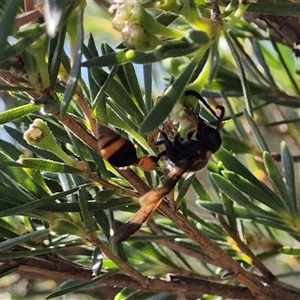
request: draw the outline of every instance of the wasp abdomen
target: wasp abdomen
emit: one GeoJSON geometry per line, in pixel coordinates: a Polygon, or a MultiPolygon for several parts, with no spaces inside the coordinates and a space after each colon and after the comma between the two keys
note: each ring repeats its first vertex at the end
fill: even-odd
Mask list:
{"type": "Polygon", "coordinates": [[[114,166],[117,167],[123,167],[132,165],[137,164],[139,160],[136,154],[136,149],[133,143],[126,138],[121,135],[113,130],[101,124],[97,124],[97,130],[96,137],[101,156],[114,166]]]}

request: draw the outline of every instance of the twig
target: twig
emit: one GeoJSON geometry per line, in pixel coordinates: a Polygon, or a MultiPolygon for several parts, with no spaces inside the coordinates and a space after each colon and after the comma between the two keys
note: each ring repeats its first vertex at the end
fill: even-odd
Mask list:
{"type": "Polygon", "coordinates": [[[127,274],[133,278],[136,281],[143,287],[149,286],[148,285],[148,278],[144,276],[132,267],[126,262],[123,259],[116,255],[108,248],[102,244],[100,245],[102,253],[104,254],[111,260],[127,274]]]}
{"type": "MultiPolygon", "coordinates": [[[[251,300],[272,300],[299,300],[300,293],[283,290],[276,284],[271,286],[273,293],[266,297],[259,297],[254,295],[245,287],[232,286],[183,276],[174,276],[170,275],[163,279],[153,279],[147,278],[148,285],[143,286],[137,281],[127,275],[121,274],[116,274],[102,281],[102,283],[111,286],[124,287],[136,290],[151,292],[162,292],[174,294],[194,295],[207,294],[214,294],[228,299],[251,300]]],[[[91,271],[86,268],[69,262],[65,263],[65,259],[57,258],[53,260],[48,257],[46,259],[42,257],[27,257],[23,259],[2,261],[4,264],[0,267],[0,271],[18,268],[20,271],[24,271],[36,274],[39,276],[43,275],[49,278],[64,280],[70,279],[70,278],[83,281],[88,281],[92,280],[91,271]],[[57,259],[60,261],[58,265],[57,259]]]]}
{"type": "Polygon", "coordinates": [[[80,91],[76,93],[76,98],[77,102],[85,116],[89,123],[93,132],[96,132],[96,120],[92,117],[91,112],[91,110],[87,102],[84,98],[82,91],[80,91]]]}
{"type": "Polygon", "coordinates": [[[33,9],[35,10],[29,10],[24,13],[17,16],[15,20],[15,27],[18,28],[24,25],[34,21],[42,17],[42,16],[41,12],[37,9],[33,9]]]}
{"type": "Polygon", "coordinates": [[[217,218],[224,229],[235,242],[241,251],[252,259],[252,264],[267,278],[265,278],[268,283],[272,282],[272,281],[276,280],[276,278],[270,270],[258,259],[255,255],[241,240],[230,228],[225,220],[222,216],[218,215],[217,218]]]}
{"type": "Polygon", "coordinates": [[[65,126],[80,140],[97,153],[98,153],[98,148],[96,139],[90,134],[78,123],[69,114],[66,114],[62,116],[58,115],[53,116],[58,120],[65,126]]]}
{"type": "Polygon", "coordinates": [[[92,173],[92,172],[90,173],[89,174],[89,178],[94,181],[99,183],[102,186],[107,188],[119,190],[120,191],[122,195],[130,197],[139,198],[140,194],[134,191],[122,188],[121,187],[114,184],[112,184],[104,180],[98,176],[92,173]]]}
{"type": "Polygon", "coordinates": [[[159,208],[162,212],[178,226],[188,236],[204,249],[209,256],[216,261],[219,265],[230,273],[236,275],[236,280],[248,287],[250,291],[254,293],[262,296],[269,292],[267,288],[263,284],[255,275],[248,272],[244,269],[235,261],[224,251],[215,243],[206,237],[202,232],[198,230],[193,226],[177,211],[171,211],[166,203],[162,202],[159,208]]]}
{"type": "MultiPolygon", "coordinates": [[[[188,278],[181,276],[165,278],[166,279],[152,279],[148,278],[148,286],[143,286],[137,281],[127,275],[117,274],[102,281],[102,283],[111,286],[124,287],[137,290],[152,292],[162,292],[176,294],[197,295],[205,293],[218,295],[227,298],[245,300],[252,300],[256,299],[246,288],[226,285],[221,284],[198,279],[188,278]]],[[[29,257],[29,258],[10,261],[4,261],[6,269],[14,268],[18,267],[20,271],[24,271],[46,276],[48,278],[58,278],[61,280],[68,280],[71,278],[76,280],[87,281],[92,280],[91,271],[88,269],[74,264],[72,268],[69,263],[65,265],[62,260],[59,264],[50,260],[36,257],[29,257]]],[[[4,267],[1,266],[0,271],[4,267]]]]}
{"type": "MultiPolygon", "coordinates": [[[[205,254],[199,251],[196,251],[192,249],[190,249],[176,243],[176,242],[169,240],[162,240],[160,239],[155,241],[155,243],[160,244],[173,250],[190,257],[193,257],[203,262],[218,266],[215,260],[212,259],[212,258],[205,254]]],[[[148,221],[147,224],[149,228],[157,234],[161,235],[161,236],[165,235],[163,231],[159,226],[152,221],[148,221]]],[[[145,232],[139,231],[134,235],[141,236],[150,236],[152,235],[145,232]]]]}

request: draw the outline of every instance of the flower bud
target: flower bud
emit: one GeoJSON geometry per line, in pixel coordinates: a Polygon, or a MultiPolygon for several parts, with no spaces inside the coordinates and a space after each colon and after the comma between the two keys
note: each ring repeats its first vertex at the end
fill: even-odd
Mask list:
{"type": "Polygon", "coordinates": [[[113,23],[113,27],[118,31],[121,32],[126,25],[129,19],[130,21],[131,15],[132,5],[126,4],[115,4],[117,5],[112,5],[109,10],[111,13],[115,13],[115,15],[112,22],[113,23]]]}
{"type": "Polygon", "coordinates": [[[38,148],[47,150],[51,149],[51,151],[53,147],[57,147],[55,140],[50,130],[47,125],[43,120],[39,119],[35,119],[27,131],[26,130],[23,137],[27,142],[27,143],[38,148]]]}
{"type": "Polygon", "coordinates": [[[86,171],[87,167],[84,163],[75,160],[65,153],[57,144],[52,133],[47,125],[43,120],[39,119],[35,119],[33,123],[30,126],[28,130],[24,132],[23,138],[25,139],[27,143],[35,147],[46,150],[51,152],[57,156],[62,160],[69,165],[81,170],[86,171]]]}
{"type": "Polygon", "coordinates": [[[146,28],[141,25],[137,23],[132,23],[125,27],[122,31],[123,42],[125,46],[131,49],[143,50],[144,51],[151,50],[155,48],[156,46],[160,44],[160,40],[154,35],[151,34],[146,28]]]}

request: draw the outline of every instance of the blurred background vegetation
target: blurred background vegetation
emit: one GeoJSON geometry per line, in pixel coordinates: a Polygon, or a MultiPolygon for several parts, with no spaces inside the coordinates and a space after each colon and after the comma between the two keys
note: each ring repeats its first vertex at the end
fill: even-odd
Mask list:
{"type": "Polygon", "coordinates": [[[68,299],[300,299],[299,280],[300,265],[299,170],[300,147],[299,120],[300,95],[299,74],[300,35],[299,24],[300,5],[295,1],[230,1],[121,1],[113,4],[108,1],[44,0],[2,0],[0,4],[0,110],[0,299],[13,299],[68,299]],[[123,243],[114,243],[110,239],[114,232],[140,208],[138,199],[150,190],[155,190],[167,176],[166,162],[162,161],[154,171],[146,172],[135,166],[120,171],[102,159],[94,137],[97,122],[119,131],[137,145],[137,156],[160,153],[161,148],[152,146],[160,137],[160,129],[168,130],[169,136],[179,131],[183,137],[191,125],[185,112],[191,107],[214,127],[215,121],[195,100],[182,96],[188,88],[200,92],[212,106],[223,105],[227,112],[221,133],[223,142],[221,149],[212,157],[205,169],[180,179],[174,189],[144,226],[123,243]]]}

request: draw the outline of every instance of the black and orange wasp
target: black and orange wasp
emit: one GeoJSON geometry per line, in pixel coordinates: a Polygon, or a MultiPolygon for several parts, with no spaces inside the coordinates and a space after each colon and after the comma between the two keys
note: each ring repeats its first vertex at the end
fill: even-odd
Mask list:
{"type": "Polygon", "coordinates": [[[150,191],[139,198],[141,206],[140,210],[126,223],[121,226],[115,233],[112,238],[112,242],[121,242],[125,240],[142,226],[159,206],[165,196],[170,193],[184,173],[197,171],[203,168],[208,162],[212,154],[220,148],[222,141],[220,134],[220,130],[222,129],[225,110],[223,106],[215,107],[220,110],[220,115],[217,114],[200,94],[192,90],[189,90],[184,93],[187,96],[191,95],[196,97],[217,120],[215,128],[209,124],[202,118],[198,115],[194,116],[196,126],[194,130],[191,130],[184,139],[177,134],[172,141],[165,132],[162,132],[163,140],[156,141],[155,145],[159,145],[164,144],[166,149],[156,156],[146,156],[141,159],[137,158],[135,146],[126,138],[105,126],[99,126],[98,135],[97,140],[101,155],[113,165],[117,167],[129,166],[136,163],[146,170],[153,170],[160,158],[165,157],[174,168],[160,186],[155,189],[150,191]]]}

